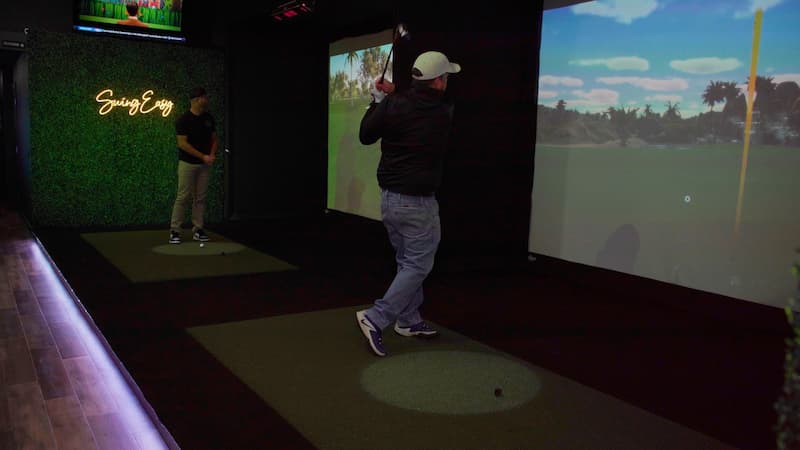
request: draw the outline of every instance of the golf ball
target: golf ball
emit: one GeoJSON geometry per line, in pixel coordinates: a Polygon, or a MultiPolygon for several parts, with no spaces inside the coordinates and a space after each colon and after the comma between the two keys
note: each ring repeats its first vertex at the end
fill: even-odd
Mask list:
{"type": "Polygon", "coordinates": [[[200,243],[200,247],[204,247],[204,243],[200,243]]]}

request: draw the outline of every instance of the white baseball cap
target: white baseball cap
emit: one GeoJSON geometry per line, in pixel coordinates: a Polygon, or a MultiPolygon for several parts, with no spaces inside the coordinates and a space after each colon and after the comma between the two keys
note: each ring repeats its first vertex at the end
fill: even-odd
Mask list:
{"type": "Polygon", "coordinates": [[[412,78],[419,80],[428,80],[433,79],[447,73],[456,73],[460,72],[461,68],[459,64],[450,62],[444,54],[436,51],[428,51],[419,55],[414,62],[412,72],[412,78]]]}

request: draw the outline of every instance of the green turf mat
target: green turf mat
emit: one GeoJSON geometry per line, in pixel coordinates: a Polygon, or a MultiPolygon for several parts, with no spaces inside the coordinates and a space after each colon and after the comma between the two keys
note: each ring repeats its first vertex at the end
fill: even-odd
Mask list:
{"type": "Polygon", "coordinates": [[[352,307],[188,328],[190,334],[319,449],[618,449],[724,449],[731,448],[718,441],[602,393],[498,351],[438,325],[442,336],[432,339],[404,338],[387,329],[383,339],[389,355],[382,359],[371,354],[355,320],[356,307],[352,307]]]}
{"type": "Polygon", "coordinates": [[[284,261],[232,241],[221,235],[206,230],[211,241],[201,244],[192,240],[189,231],[185,232],[182,244],[168,244],[169,230],[146,230],[142,231],[131,231],[84,233],[80,236],[92,245],[133,283],[244,274],[293,270],[297,268],[284,261]]]}

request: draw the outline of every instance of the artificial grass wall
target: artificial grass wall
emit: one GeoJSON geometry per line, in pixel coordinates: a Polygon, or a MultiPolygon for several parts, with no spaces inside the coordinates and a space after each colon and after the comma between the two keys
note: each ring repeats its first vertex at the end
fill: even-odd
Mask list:
{"type": "Polygon", "coordinates": [[[205,86],[211,98],[211,112],[216,118],[220,149],[214,168],[207,199],[206,220],[211,223],[223,218],[223,157],[225,121],[224,86],[224,55],[217,50],[188,47],[181,44],[170,44],[75,33],[57,33],[34,30],[29,33],[30,146],[31,222],[37,226],[122,226],[168,224],[177,184],[177,154],[174,122],[189,106],[188,91],[194,86],[205,86]],[[107,103],[97,102],[98,93],[111,88],[113,94],[106,93],[101,99],[138,100],[145,108],[114,107],[101,114],[101,110],[107,103]],[[146,104],[143,95],[149,90],[154,91],[146,104]],[[163,108],[153,108],[161,99],[163,108]]]}

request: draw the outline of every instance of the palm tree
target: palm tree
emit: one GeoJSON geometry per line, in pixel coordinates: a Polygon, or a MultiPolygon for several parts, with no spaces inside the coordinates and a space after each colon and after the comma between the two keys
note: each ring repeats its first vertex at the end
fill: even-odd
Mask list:
{"type": "Polygon", "coordinates": [[[784,81],[777,85],[774,93],[775,99],[774,106],[775,108],[775,112],[781,115],[781,117],[785,117],[792,111],[792,106],[797,98],[800,97],[800,85],[794,81],[784,81]]]}
{"type": "MultiPolygon", "coordinates": [[[[363,51],[358,71],[358,75],[361,80],[371,87],[372,82],[382,74],[387,55],[380,47],[373,47],[363,51]]],[[[387,79],[392,79],[391,67],[387,65],[387,72],[385,75],[387,79]]]]}
{"type": "Polygon", "coordinates": [[[333,78],[331,82],[331,89],[333,99],[341,99],[345,97],[346,87],[347,81],[347,75],[342,71],[337,71],[333,78]]]}
{"type": "MultiPolygon", "coordinates": [[[[350,74],[349,81],[352,81],[354,77],[353,76],[353,64],[358,61],[358,55],[356,51],[349,51],[346,57],[346,62],[351,65],[350,66],[350,74]]],[[[351,91],[351,95],[352,97],[352,93],[351,91]]]]}
{"type": "Polygon", "coordinates": [[[673,105],[671,101],[668,101],[666,105],[667,110],[665,112],[663,117],[671,120],[680,119],[679,103],[677,102],[673,105]]]}
{"type": "Polygon", "coordinates": [[[710,81],[708,85],[702,95],[703,99],[703,103],[708,104],[710,108],[710,111],[713,110],[714,105],[724,100],[724,83],[720,81],[710,81]]]}
{"type": "Polygon", "coordinates": [[[721,118],[722,126],[718,128],[718,133],[730,137],[734,137],[736,134],[729,121],[730,114],[737,114],[737,106],[744,97],[738,85],[735,81],[727,81],[722,83],[723,96],[725,104],[722,110],[722,114],[721,118]]]}
{"type": "Polygon", "coordinates": [[[727,124],[727,118],[732,112],[735,113],[737,100],[743,95],[735,81],[722,82],[722,88],[725,105],[722,111],[722,120],[723,124],[727,124]]]}
{"type": "Polygon", "coordinates": [[[713,108],[715,104],[724,100],[724,86],[723,82],[717,81],[710,81],[702,95],[703,103],[708,104],[709,106],[709,113],[711,128],[711,132],[713,141],[716,142],[716,136],[714,135],[713,114],[713,108]]]}
{"type": "Polygon", "coordinates": [[[789,110],[789,121],[791,127],[796,131],[800,133],[800,94],[793,102],[789,110]]]}
{"type": "MultiPolygon", "coordinates": [[[[772,113],[772,105],[776,84],[773,77],[767,77],[756,75],[755,87],[756,98],[752,106],[753,112],[753,124],[757,126],[759,131],[763,137],[767,137],[766,131],[768,130],[767,121],[772,113]],[[757,120],[755,115],[756,111],[758,112],[757,120]]],[[[747,80],[749,86],[750,81],[749,76],[747,80]]]]}
{"type": "Polygon", "coordinates": [[[649,141],[656,137],[660,132],[660,126],[658,122],[658,113],[654,112],[651,104],[645,104],[641,117],[638,119],[639,137],[649,141]]]}
{"type": "Polygon", "coordinates": [[[772,77],[757,76],[755,88],[757,93],[757,103],[762,115],[769,115],[772,111],[772,102],[777,85],[772,77]]]}
{"type": "Polygon", "coordinates": [[[723,113],[724,113],[729,104],[733,103],[734,100],[742,94],[740,89],[735,81],[722,82],[723,96],[726,104],[723,113]]]}
{"type": "Polygon", "coordinates": [[[557,102],[556,107],[556,124],[560,125],[561,124],[565,121],[566,107],[566,102],[562,99],[561,99],[557,102]]]}
{"type": "Polygon", "coordinates": [[[631,124],[635,121],[638,108],[628,108],[627,110],[623,107],[616,109],[610,106],[606,113],[616,132],[619,138],[621,146],[625,147],[631,134],[631,124]]]}

